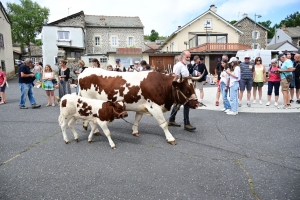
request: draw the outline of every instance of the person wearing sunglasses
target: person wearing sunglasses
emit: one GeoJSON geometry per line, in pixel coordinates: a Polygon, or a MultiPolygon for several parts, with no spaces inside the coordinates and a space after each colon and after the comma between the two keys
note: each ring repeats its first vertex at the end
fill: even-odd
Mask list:
{"type": "Polygon", "coordinates": [[[266,106],[268,106],[270,105],[271,97],[273,90],[274,87],[275,99],[275,101],[274,106],[278,106],[279,93],[280,81],[281,81],[279,71],[278,71],[280,68],[277,63],[277,59],[272,59],[271,62],[271,66],[269,67],[268,74],[269,75],[268,82],[268,93],[267,91],[268,97],[268,101],[266,104],[266,106]]]}
{"type": "Polygon", "coordinates": [[[259,99],[259,104],[262,105],[262,88],[264,84],[265,82],[266,84],[266,72],[265,67],[262,63],[262,59],[261,57],[257,57],[255,60],[255,74],[252,87],[253,87],[253,104],[257,103],[256,102],[256,97],[257,91],[258,89],[259,99]]]}

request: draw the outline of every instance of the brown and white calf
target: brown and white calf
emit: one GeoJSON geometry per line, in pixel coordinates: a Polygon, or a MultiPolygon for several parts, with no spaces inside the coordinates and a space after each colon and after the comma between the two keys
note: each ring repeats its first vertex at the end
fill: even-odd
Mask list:
{"type": "Polygon", "coordinates": [[[70,143],[66,133],[66,128],[67,124],[72,131],[74,135],[74,139],[78,142],[78,135],[74,127],[74,125],[77,119],[80,119],[85,121],[89,121],[92,130],[91,131],[88,137],[88,140],[91,144],[93,134],[97,127],[97,123],[101,127],[104,133],[108,139],[111,148],[116,149],[115,145],[111,138],[109,129],[108,129],[107,125],[115,119],[123,118],[129,116],[125,110],[125,104],[121,101],[115,102],[98,100],[94,99],[90,99],[68,94],[68,95],[63,96],[60,102],[60,114],[58,120],[61,127],[62,132],[65,143],[68,144],[70,143]]]}

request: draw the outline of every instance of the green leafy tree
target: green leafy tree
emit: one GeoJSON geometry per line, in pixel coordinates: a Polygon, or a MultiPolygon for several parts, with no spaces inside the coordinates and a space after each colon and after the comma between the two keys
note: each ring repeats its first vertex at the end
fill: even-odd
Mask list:
{"type": "Polygon", "coordinates": [[[7,3],[7,12],[12,22],[12,39],[14,43],[17,43],[24,47],[27,46],[28,48],[29,57],[31,57],[30,47],[31,43],[38,44],[42,43],[35,39],[37,35],[41,32],[41,28],[46,20],[47,22],[50,11],[47,7],[42,7],[37,3],[30,0],[20,0],[20,4],[11,3],[7,3]]]}
{"type": "Polygon", "coordinates": [[[231,20],[233,21],[228,21],[229,23],[233,25],[234,24],[238,21],[236,20],[231,20]]]}
{"type": "Polygon", "coordinates": [[[148,38],[149,40],[153,42],[159,38],[159,36],[158,32],[154,31],[156,30],[151,30],[151,33],[149,37],[148,38]]]}
{"type": "Polygon", "coordinates": [[[269,20],[268,20],[264,22],[258,22],[258,23],[268,29],[269,29],[268,34],[268,38],[273,38],[274,34],[275,34],[275,30],[274,27],[271,27],[271,23],[273,23],[269,20]]]}
{"type": "Polygon", "coordinates": [[[298,11],[296,12],[292,14],[291,14],[285,18],[285,19],[281,21],[279,25],[277,25],[277,27],[281,27],[282,25],[286,25],[286,27],[293,27],[300,26],[300,14],[298,11]]]}

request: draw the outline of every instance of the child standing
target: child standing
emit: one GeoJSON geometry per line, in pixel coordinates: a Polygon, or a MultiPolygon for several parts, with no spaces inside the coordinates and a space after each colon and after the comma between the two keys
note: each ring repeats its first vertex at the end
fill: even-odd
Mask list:
{"type": "Polygon", "coordinates": [[[223,69],[223,70],[220,75],[221,79],[220,80],[220,84],[221,92],[223,100],[224,108],[221,109],[221,111],[228,112],[231,110],[231,106],[229,102],[227,97],[229,88],[227,85],[229,77],[229,76],[226,72],[227,69],[229,68],[226,60],[222,60],[224,61],[221,61],[221,65],[223,69]]]}

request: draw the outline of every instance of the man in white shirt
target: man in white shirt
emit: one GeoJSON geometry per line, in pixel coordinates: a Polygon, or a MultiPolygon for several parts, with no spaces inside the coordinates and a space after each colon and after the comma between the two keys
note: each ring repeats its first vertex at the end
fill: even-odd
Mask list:
{"type": "MultiPolygon", "coordinates": [[[[187,65],[189,63],[191,55],[189,51],[183,51],[181,54],[181,58],[179,62],[174,65],[173,70],[173,74],[178,76],[182,75],[182,77],[187,77],[190,75],[188,70],[187,65]]],[[[196,127],[194,127],[190,124],[189,117],[189,110],[190,108],[188,106],[184,105],[183,116],[184,114],[184,129],[190,131],[192,131],[196,129],[196,127]]],[[[169,126],[173,126],[180,127],[181,125],[176,123],[175,120],[175,119],[177,112],[173,107],[171,112],[171,116],[169,120],[169,126]]]]}

